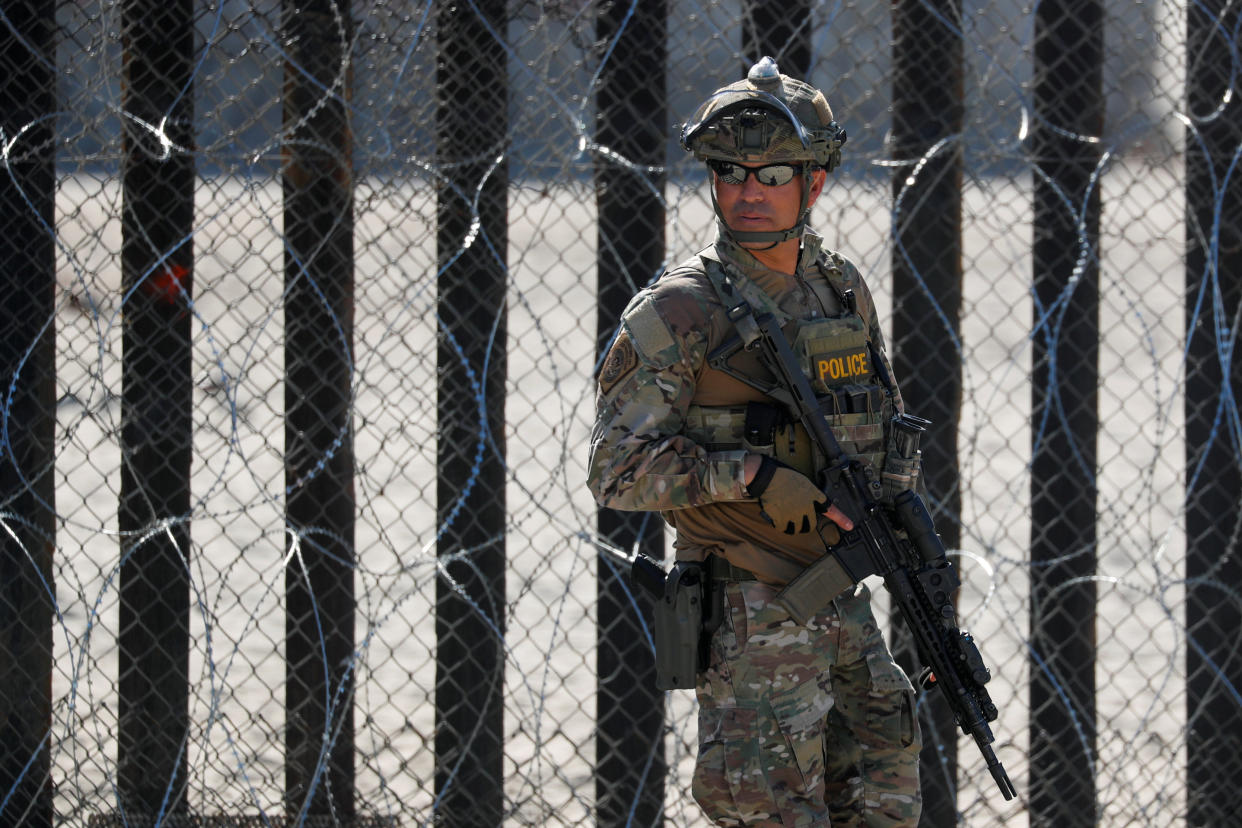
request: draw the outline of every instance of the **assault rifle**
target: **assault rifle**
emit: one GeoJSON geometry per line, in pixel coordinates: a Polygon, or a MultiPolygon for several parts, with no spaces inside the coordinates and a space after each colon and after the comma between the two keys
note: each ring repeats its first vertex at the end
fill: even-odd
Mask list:
{"type": "MultiPolygon", "coordinates": [[[[939,687],[960,729],[975,741],[1006,801],[1017,793],[992,747],[994,737],[988,723],[997,719],[998,712],[985,687],[991,676],[972,636],[958,627],[952,596],[961,583],[920,496],[908,488],[896,494],[890,507],[880,502],[881,483],[845,455],[826,421],[818,400],[777,320],[769,313],[756,316],[745,302],[728,311],[740,334],[730,350],[755,350],[778,383],[766,392],[789,408],[829,461],[818,485],[853,522],[855,529],[843,533],[841,542],[787,586],[778,600],[802,624],[839,592],[838,585],[879,574],[913,637],[918,655],[925,667],[919,681],[925,690],[939,687]]],[[[727,345],[709,357],[717,366],[728,358],[727,345]]]]}

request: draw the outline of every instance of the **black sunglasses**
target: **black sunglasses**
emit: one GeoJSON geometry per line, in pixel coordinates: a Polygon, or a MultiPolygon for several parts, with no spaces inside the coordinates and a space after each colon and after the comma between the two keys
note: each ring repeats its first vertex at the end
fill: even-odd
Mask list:
{"type": "Polygon", "coordinates": [[[747,167],[733,162],[711,159],[707,163],[722,182],[732,185],[742,185],[748,176],[753,173],[760,184],[767,186],[782,186],[789,183],[800,170],[800,166],[787,164],[771,164],[756,168],[747,167]]]}

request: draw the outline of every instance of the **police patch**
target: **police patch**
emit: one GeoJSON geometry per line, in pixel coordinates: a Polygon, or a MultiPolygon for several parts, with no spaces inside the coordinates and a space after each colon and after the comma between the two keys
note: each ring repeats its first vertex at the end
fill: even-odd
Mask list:
{"type": "Polygon", "coordinates": [[[867,347],[842,350],[826,354],[813,355],[812,360],[816,374],[816,378],[828,386],[844,383],[859,383],[870,377],[872,370],[867,347]]]}
{"type": "Polygon", "coordinates": [[[627,332],[623,330],[617,336],[602,365],[599,377],[599,386],[602,393],[607,395],[617,383],[636,369],[638,365],[638,360],[636,352],[627,332]]]}

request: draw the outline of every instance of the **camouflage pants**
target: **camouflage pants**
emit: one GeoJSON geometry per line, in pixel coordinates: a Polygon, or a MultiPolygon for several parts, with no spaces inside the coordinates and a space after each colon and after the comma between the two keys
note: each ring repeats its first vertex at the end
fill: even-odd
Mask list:
{"type": "Polygon", "coordinates": [[[757,581],[729,582],[725,588],[726,618],[712,638],[710,667],[698,675],[699,749],[693,783],[693,795],[708,817],[721,826],[917,826],[921,807],[918,779],[918,756],[921,744],[911,683],[892,658],[871,611],[869,590],[864,584],[831,602],[807,627],[799,626],[771,601],[778,589],[757,581]]]}

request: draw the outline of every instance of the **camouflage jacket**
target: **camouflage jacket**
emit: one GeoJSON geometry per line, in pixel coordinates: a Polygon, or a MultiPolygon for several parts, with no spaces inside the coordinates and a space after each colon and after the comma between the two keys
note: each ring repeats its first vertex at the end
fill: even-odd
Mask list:
{"type": "MultiPolygon", "coordinates": [[[[706,356],[736,333],[698,255],[667,271],[630,301],[599,373],[595,423],[591,438],[588,484],[599,504],[618,510],[659,510],[677,530],[676,545],[679,559],[701,559],[708,553],[717,554],[773,583],[785,583],[836,541],[835,526],[824,519],[819,532],[790,536],[776,531],[759,514],[759,505],[747,495],[743,472],[744,448],[721,449],[698,443],[687,435],[687,413],[773,401],[745,382],[711,367],[706,356]]],[[[781,274],[766,268],[749,253],[721,235],[702,255],[720,260],[736,282],[739,275],[766,294],[780,311],[795,321],[842,314],[841,290],[852,290],[874,346],[892,377],[872,296],[855,266],[839,255],[821,252],[821,238],[808,230],[796,275],[781,274]]],[[[767,374],[754,355],[741,353],[730,363],[750,375],[767,374]]]]}

